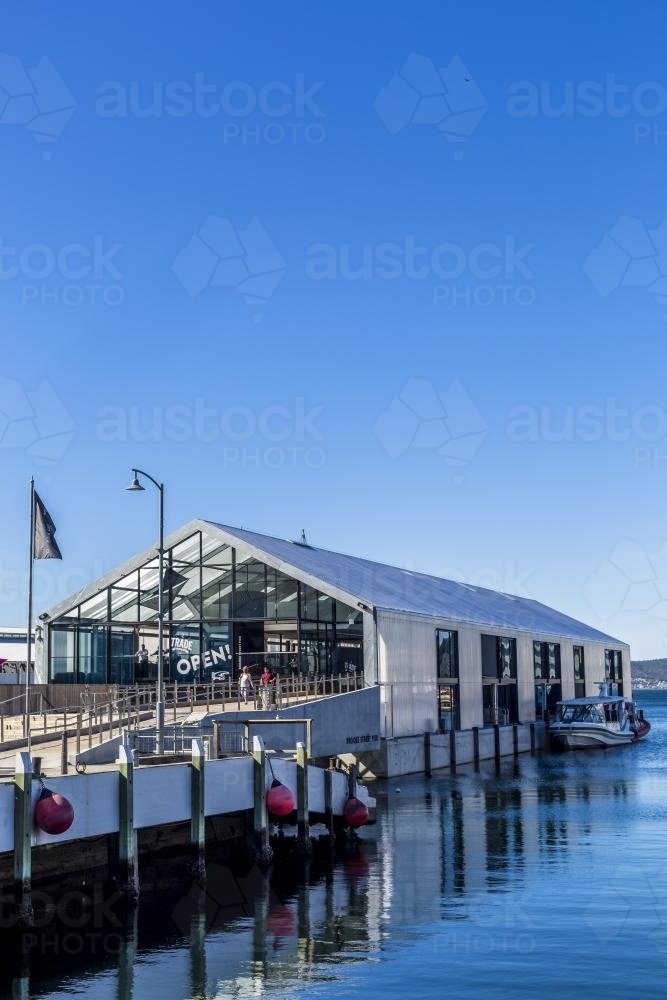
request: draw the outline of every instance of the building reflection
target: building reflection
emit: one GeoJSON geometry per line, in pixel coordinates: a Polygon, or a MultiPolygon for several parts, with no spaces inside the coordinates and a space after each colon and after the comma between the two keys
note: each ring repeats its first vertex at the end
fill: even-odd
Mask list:
{"type": "Polygon", "coordinates": [[[257,868],[240,874],[222,865],[209,864],[207,883],[156,874],[153,882],[144,878],[141,906],[113,929],[115,949],[103,954],[65,954],[64,942],[73,929],[49,927],[51,956],[47,970],[39,945],[17,960],[12,970],[12,996],[62,997],[60,982],[81,998],[139,1000],[283,994],[291,985],[335,979],[338,966],[380,957],[392,940],[437,932],[453,921],[469,920],[476,906],[521,890],[536,869],[561,863],[572,842],[588,844],[593,855],[592,819],[601,802],[627,809],[635,786],[592,770],[542,766],[535,761],[520,774],[471,773],[405,782],[400,797],[390,784],[378,789],[378,823],[362,833],[361,841],[330,864],[277,859],[270,881],[257,868]]]}

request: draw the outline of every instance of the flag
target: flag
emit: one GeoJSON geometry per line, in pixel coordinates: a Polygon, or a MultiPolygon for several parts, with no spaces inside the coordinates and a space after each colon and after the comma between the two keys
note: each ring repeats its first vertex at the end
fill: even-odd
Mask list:
{"type": "Polygon", "coordinates": [[[36,492],[34,493],[35,506],[34,533],[34,559],[62,559],[62,555],[55,539],[56,527],[47,509],[36,492]]]}

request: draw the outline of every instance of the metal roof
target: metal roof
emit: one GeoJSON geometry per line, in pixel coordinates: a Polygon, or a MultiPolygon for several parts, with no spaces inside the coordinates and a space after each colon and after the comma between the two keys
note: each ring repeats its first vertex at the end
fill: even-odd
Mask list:
{"type": "MultiPolygon", "coordinates": [[[[347,603],[362,605],[367,612],[374,608],[513,632],[527,632],[545,636],[626,645],[621,641],[534,600],[429,575],[248,530],[196,518],[165,538],[165,548],[169,548],[200,530],[242,550],[286,573],[347,603]]],[[[49,610],[45,619],[56,619],[81,602],[87,600],[122,577],[155,557],[155,547],[150,547],[49,610]]]]}
{"type": "Polygon", "coordinates": [[[280,562],[282,568],[291,567],[297,577],[305,575],[322,583],[324,589],[330,587],[354,596],[358,602],[377,608],[514,631],[532,632],[551,636],[624,645],[621,641],[598,630],[534,600],[375,562],[365,559],[213,522],[202,522],[234,538],[280,562]]]}

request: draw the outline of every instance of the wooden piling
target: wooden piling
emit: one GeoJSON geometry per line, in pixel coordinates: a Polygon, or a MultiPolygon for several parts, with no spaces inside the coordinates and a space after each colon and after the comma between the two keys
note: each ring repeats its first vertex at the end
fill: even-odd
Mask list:
{"type": "Polygon", "coordinates": [[[479,730],[479,727],[472,727],[473,739],[473,756],[474,770],[479,772],[480,764],[479,730]]]}
{"type": "Polygon", "coordinates": [[[137,900],[138,894],[137,838],[134,826],[134,804],[133,789],[134,751],[124,742],[119,749],[118,763],[119,771],[119,817],[120,825],[118,843],[118,889],[132,900],[137,900]]]}
{"type": "Polygon", "coordinates": [[[296,746],[296,773],[297,795],[297,822],[298,838],[302,847],[310,846],[308,787],[308,761],[306,747],[303,742],[298,742],[296,746]]]}
{"type": "Polygon", "coordinates": [[[16,907],[19,923],[29,927],[33,922],[33,915],[31,895],[32,867],[31,846],[33,821],[32,798],[32,779],[33,769],[30,755],[26,752],[17,753],[14,781],[14,876],[16,899],[16,907]]]}
{"type": "Polygon", "coordinates": [[[273,853],[269,843],[268,814],[266,802],[266,754],[262,737],[254,736],[252,740],[254,805],[253,814],[254,840],[254,853],[257,864],[266,867],[271,863],[273,853]]]}
{"type": "Polygon", "coordinates": [[[424,773],[426,777],[431,777],[431,736],[430,732],[424,732],[424,773]]]}
{"type": "Polygon", "coordinates": [[[333,770],[326,770],[324,773],[324,788],[325,810],[325,824],[330,837],[334,837],[333,789],[333,770]]]}
{"type": "Polygon", "coordinates": [[[453,728],[449,733],[450,739],[450,772],[455,774],[457,766],[457,755],[456,732],[453,728]]]}
{"type": "Polygon", "coordinates": [[[191,774],[191,844],[193,869],[199,878],[205,878],[206,867],[205,862],[205,758],[203,742],[199,739],[192,739],[191,774]]]}

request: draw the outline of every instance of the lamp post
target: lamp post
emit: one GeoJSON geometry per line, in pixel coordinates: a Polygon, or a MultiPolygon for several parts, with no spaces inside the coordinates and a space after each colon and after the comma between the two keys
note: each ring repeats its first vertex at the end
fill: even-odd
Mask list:
{"type": "Polygon", "coordinates": [[[164,671],[163,667],[164,657],[163,641],[164,623],[164,484],[160,483],[149,474],[139,469],[133,469],[133,478],[131,483],[126,489],[130,491],[144,491],[145,489],[139,481],[138,476],[146,477],[157,488],[159,495],[159,532],[158,555],[158,662],[156,716],[156,753],[161,754],[164,750],[164,671]]]}

